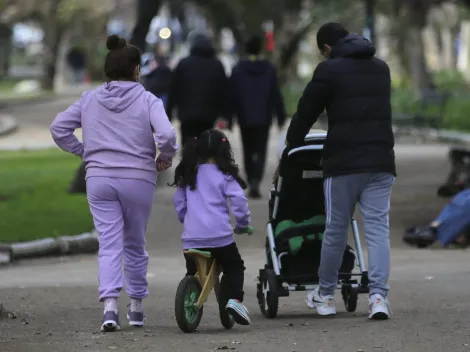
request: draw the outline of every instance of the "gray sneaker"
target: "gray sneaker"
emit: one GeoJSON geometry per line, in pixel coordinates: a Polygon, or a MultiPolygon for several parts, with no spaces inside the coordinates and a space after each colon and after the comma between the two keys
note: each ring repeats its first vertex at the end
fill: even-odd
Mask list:
{"type": "Polygon", "coordinates": [[[104,332],[112,332],[120,330],[119,317],[114,311],[109,311],[105,313],[103,317],[103,321],[101,327],[101,331],[104,332]]]}
{"type": "Polygon", "coordinates": [[[127,314],[127,320],[129,321],[129,325],[135,327],[143,327],[146,318],[144,313],[142,312],[133,312],[129,309],[128,313],[127,314]]]}

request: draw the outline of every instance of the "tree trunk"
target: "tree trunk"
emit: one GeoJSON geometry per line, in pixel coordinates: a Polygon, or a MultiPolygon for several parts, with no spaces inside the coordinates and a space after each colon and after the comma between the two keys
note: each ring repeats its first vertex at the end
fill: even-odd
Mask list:
{"type": "Polygon", "coordinates": [[[430,8],[429,2],[422,0],[414,0],[412,1],[407,1],[405,6],[407,6],[407,18],[409,26],[408,32],[409,40],[409,55],[412,84],[414,91],[418,94],[422,93],[425,90],[433,88],[432,78],[430,74],[426,60],[423,37],[423,31],[427,23],[427,19],[430,8]]]}
{"type": "Polygon", "coordinates": [[[454,42],[458,36],[460,31],[461,25],[460,27],[461,23],[459,20],[459,23],[451,28],[452,42],[453,59],[452,64],[452,69],[457,69],[458,57],[458,52],[455,48],[454,46],[454,42]]]}
{"type": "Polygon", "coordinates": [[[238,49],[239,54],[241,55],[244,41],[246,37],[246,33],[250,31],[246,27],[244,22],[230,2],[216,1],[198,0],[194,3],[208,11],[208,16],[215,30],[219,32],[222,28],[227,28],[231,30],[238,49]]]}
{"type": "Polygon", "coordinates": [[[87,66],[88,75],[91,81],[103,81],[105,78],[103,67],[104,62],[107,52],[105,43],[107,31],[106,25],[109,19],[109,15],[102,15],[104,16],[93,18],[92,20],[85,22],[82,34],[83,38],[95,38],[92,40],[88,40],[84,42],[84,47],[86,48],[87,66]]]}
{"type": "Polygon", "coordinates": [[[403,30],[399,29],[399,33],[396,37],[396,51],[402,75],[409,77],[411,76],[411,72],[410,67],[408,51],[407,45],[408,31],[403,30]]]}
{"type": "Polygon", "coordinates": [[[146,49],[146,39],[150,26],[152,20],[157,14],[162,4],[162,0],[137,0],[137,14],[136,23],[133,30],[131,38],[130,43],[138,47],[143,53],[146,49]]]}
{"type": "Polygon", "coordinates": [[[424,45],[422,33],[422,27],[413,26],[408,30],[409,40],[409,54],[412,83],[414,91],[418,94],[432,87],[432,80],[428,70],[428,68],[425,56],[424,45]]]}
{"type": "Polygon", "coordinates": [[[398,59],[398,63],[400,67],[400,74],[405,77],[410,77],[411,75],[408,48],[408,24],[406,16],[406,9],[400,1],[395,0],[393,7],[393,14],[391,32],[391,36],[394,40],[394,47],[398,59]]]}
{"type": "Polygon", "coordinates": [[[174,0],[169,2],[170,13],[172,18],[176,18],[180,22],[182,33],[183,38],[186,38],[188,33],[185,10],[184,4],[184,0],[174,0]]]}
{"type": "Polygon", "coordinates": [[[54,91],[54,84],[57,68],[57,62],[60,44],[64,30],[60,21],[58,10],[59,10],[59,6],[62,0],[50,0],[48,8],[45,16],[44,31],[44,41],[45,51],[43,69],[44,74],[41,81],[41,86],[43,90],[54,91]]]}
{"type": "Polygon", "coordinates": [[[442,46],[442,57],[443,67],[446,69],[450,69],[455,68],[455,64],[456,62],[455,58],[454,45],[454,41],[453,34],[450,28],[444,28],[441,30],[442,46]]]}
{"type": "Polygon", "coordinates": [[[295,79],[297,75],[296,71],[292,77],[292,68],[290,64],[296,55],[301,36],[297,35],[296,34],[299,18],[298,14],[294,13],[285,13],[282,20],[282,26],[278,29],[275,28],[276,44],[276,50],[273,55],[273,60],[278,72],[278,78],[281,85],[293,78],[295,79]]]}

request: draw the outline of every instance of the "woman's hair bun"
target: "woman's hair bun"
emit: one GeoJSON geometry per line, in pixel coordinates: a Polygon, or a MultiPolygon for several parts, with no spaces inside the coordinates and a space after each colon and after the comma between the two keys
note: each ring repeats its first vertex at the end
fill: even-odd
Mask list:
{"type": "Polygon", "coordinates": [[[117,50],[121,49],[125,47],[127,43],[125,39],[120,37],[117,35],[112,35],[107,38],[107,40],[106,45],[109,51],[117,50]]]}

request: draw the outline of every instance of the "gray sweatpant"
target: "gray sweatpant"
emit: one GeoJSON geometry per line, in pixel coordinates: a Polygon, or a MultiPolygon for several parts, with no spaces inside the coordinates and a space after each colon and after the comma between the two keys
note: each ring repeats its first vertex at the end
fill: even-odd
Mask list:
{"type": "Polygon", "coordinates": [[[348,231],[355,209],[358,202],[362,216],[368,252],[370,295],[379,294],[386,298],[389,288],[387,284],[390,271],[389,211],[392,186],[395,179],[393,175],[388,173],[361,173],[349,175],[325,178],[324,187],[326,214],[326,228],[322,245],[321,261],[319,269],[320,295],[333,295],[338,281],[338,275],[347,241],[348,231]]]}

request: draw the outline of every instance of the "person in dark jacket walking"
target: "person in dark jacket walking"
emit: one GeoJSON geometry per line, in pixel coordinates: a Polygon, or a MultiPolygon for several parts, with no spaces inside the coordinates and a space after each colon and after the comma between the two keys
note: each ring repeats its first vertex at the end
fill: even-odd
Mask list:
{"type": "Polygon", "coordinates": [[[82,84],[85,78],[86,62],[86,56],[85,52],[82,48],[78,47],[72,47],[66,56],[66,60],[68,64],[72,71],[73,76],[72,78],[74,84],[82,84]]]}
{"type": "Polygon", "coordinates": [[[324,187],[326,210],[326,228],[323,241],[319,271],[320,282],[319,289],[309,292],[307,296],[307,305],[322,315],[335,315],[334,294],[338,279],[338,274],[347,240],[348,228],[357,202],[362,215],[369,256],[369,319],[385,319],[389,318],[388,281],[390,270],[389,217],[391,191],[396,175],[394,148],[394,138],[391,119],[391,80],[389,66],[375,56],[375,49],[371,42],[359,35],[350,34],[341,24],[327,23],[320,28],[317,34],[317,44],[323,56],[327,59],[318,65],[299,102],[298,107],[287,132],[286,143],[288,149],[301,145],[305,136],[325,108],[328,116],[328,130],[323,157],[324,187]]]}
{"type": "Polygon", "coordinates": [[[150,92],[162,100],[165,108],[167,107],[168,100],[168,96],[170,89],[172,76],[172,72],[163,57],[155,55],[151,53],[144,53],[142,57],[141,73],[143,86],[150,92]]]}
{"type": "Polygon", "coordinates": [[[173,73],[167,111],[168,115],[172,117],[173,111],[176,107],[178,117],[181,123],[181,132],[183,145],[188,139],[198,136],[204,131],[212,128],[219,118],[228,118],[229,109],[227,99],[228,81],[223,64],[217,57],[211,39],[203,33],[194,33],[189,39],[190,45],[190,55],[179,62],[173,73]]]}
{"type": "Polygon", "coordinates": [[[261,198],[259,186],[263,178],[269,133],[274,113],[277,117],[278,126],[282,128],[285,122],[286,114],[274,66],[268,61],[259,57],[261,53],[263,41],[260,36],[253,36],[246,41],[245,50],[248,57],[239,61],[233,69],[230,81],[230,88],[232,107],[240,126],[243,148],[245,168],[250,189],[249,196],[253,198],[261,198]]]}

